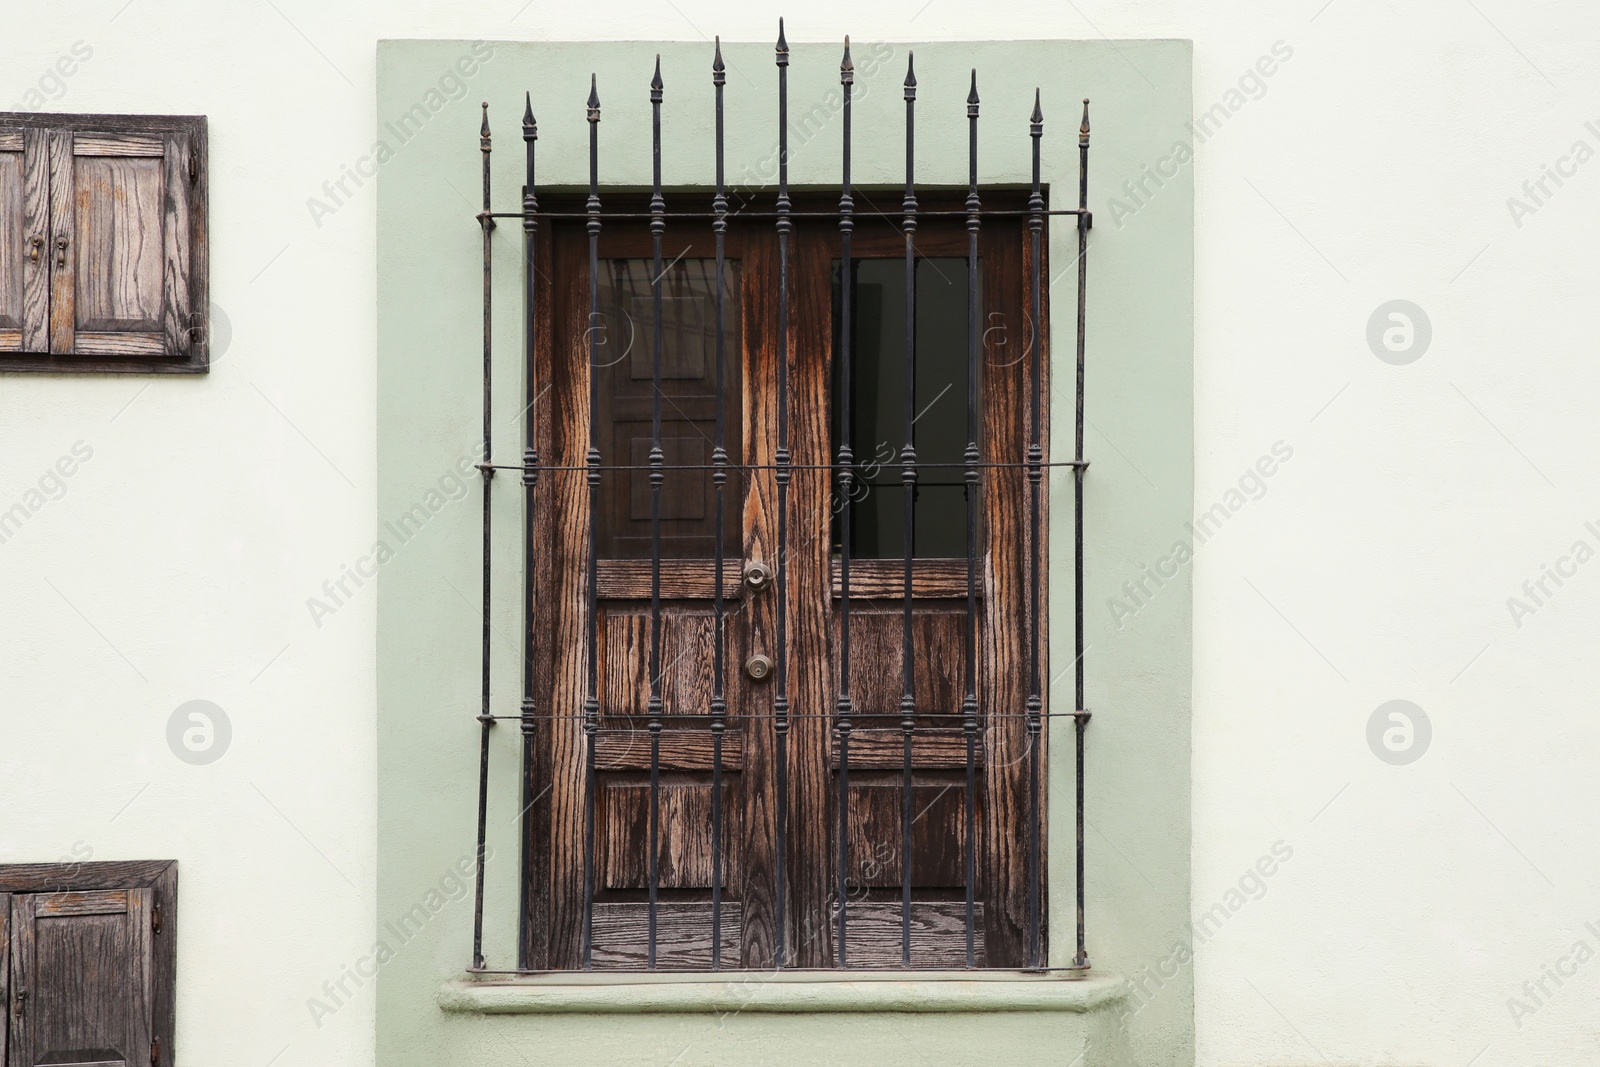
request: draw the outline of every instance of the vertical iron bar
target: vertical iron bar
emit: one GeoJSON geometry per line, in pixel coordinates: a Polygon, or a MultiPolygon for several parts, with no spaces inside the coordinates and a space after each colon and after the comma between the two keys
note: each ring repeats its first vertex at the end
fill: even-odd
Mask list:
{"type": "Polygon", "coordinates": [[[1088,156],[1090,140],[1089,100],[1085,98],[1079,141],[1080,155],[1078,235],[1078,298],[1076,332],[1076,403],[1074,489],[1075,688],[1076,836],[1076,953],[1073,966],[1086,969],[1089,965],[1086,944],[1085,904],[1084,805],[1084,735],[1088,720],[1084,687],[1084,590],[1083,502],[1085,394],[1086,258],[1091,217],[1088,213],[1088,156]]]}
{"type": "Polygon", "coordinates": [[[1040,539],[1042,535],[1040,516],[1042,464],[1041,423],[1041,378],[1043,331],[1041,252],[1044,204],[1042,195],[1040,154],[1043,120],[1038,89],[1030,123],[1032,141],[1032,185],[1028,204],[1031,251],[1031,305],[1033,329],[1029,368],[1031,393],[1027,474],[1029,485],[1029,648],[1027,709],[1029,821],[1028,832],[1028,946],[1031,967],[1040,967],[1041,845],[1040,752],[1042,720],[1042,697],[1040,679],[1040,539]]]}
{"type": "Polygon", "coordinates": [[[651,284],[652,306],[652,442],[649,456],[651,495],[651,630],[649,656],[650,687],[648,705],[650,744],[648,932],[647,964],[652,969],[656,968],[659,874],[660,741],[662,708],[660,677],[662,632],[660,605],[661,549],[661,492],[664,479],[661,436],[663,319],[661,287],[663,234],[665,227],[661,172],[661,108],[663,90],[658,53],[651,85],[653,189],[650,204],[653,265],[651,284]]]}
{"type": "Polygon", "coordinates": [[[851,256],[851,237],[853,226],[850,175],[851,132],[851,100],[854,72],[847,35],[840,73],[843,101],[843,142],[841,196],[838,216],[841,236],[841,328],[840,442],[837,461],[841,501],[841,584],[839,693],[837,705],[837,725],[840,760],[838,784],[837,897],[837,963],[842,968],[847,966],[847,885],[849,756],[852,707],[850,692],[850,581],[853,456],[851,449],[851,308],[853,297],[853,274],[851,256]]]}
{"type": "Polygon", "coordinates": [[[491,634],[490,611],[491,556],[492,406],[491,234],[495,224],[491,215],[491,138],[487,115],[488,103],[483,102],[480,134],[483,209],[479,217],[483,241],[483,402],[482,600],[480,750],[474,916],[473,965],[476,970],[485,967],[482,946],[490,733],[494,723],[491,711],[491,634]]]}
{"type": "Polygon", "coordinates": [[[600,326],[598,248],[601,226],[598,187],[598,126],[601,116],[596,77],[592,75],[586,115],[589,123],[589,195],[586,202],[586,228],[589,240],[589,325],[586,332],[589,385],[588,414],[589,446],[586,454],[589,517],[586,592],[586,643],[584,861],[582,963],[584,969],[592,969],[593,915],[595,884],[595,838],[596,744],[599,721],[597,646],[597,533],[600,474],[599,428],[596,417],[598,402],[598,371],[595,356],[595,332],[600,326]]]}
{"type": "Polygon", "coordinates": [[[978,132],[979,100],[974,67],[967,105],[969,124],[969,190],[966,202],[968,239],[968,307],[967,444],[965,452],[967,600],[965,644],[965,695],[963,701],[963,726],[966,744],[965,836],[965,965],[975,967],[976,806],[975,801],[975,755],[978,720],[977,677],[977,522],[980,505],[978,427],[979,322],[978,247],[981,222],[978,188],[978,132]]]}
{"type": "Polygon", "coordinates": [[[712,477],[715,497],[714,556],[714,652],[711,732],[713,739],[712,818],[712,967],[719,970],[721,957],[722,851],[722,783],[724,734],[726,726],[724,605],[723,600],[724,560],[724,530],[726,466],[724,403],[724,322],[725,244],[727,203],[724,186],[724,103],[725,67],[717,37],[712,71],[715,96],[715,192],[713,201],[716,267],[715,320],[715,434],[712,477]]]}
{"type": "Polygon", "coordinates": [[[779,168],[777,202],[778,263],[777,374],[778,441],[775,454],[778,525],[778,553],[776,583],[776,670],[774,706],[777,792],[776,803],[777,835],[776,859],[776,967],[786,966],[786,866],[788,810],[787,743],[789,724],[787,622],[787,518],[790,457],[788,431],[788,263],[791,224],[787,177],[788,126],[787,71],[789,52],[781,17],[776,52],[779,86],[779,168]]]}
{"type": "MultiPolygon", "coordinates": [[[[537,206],[535,187],[535,147],[538,129],[531,108],[531,94],[526,94],[523,121],[526,167],[523,195],[524,257],[524,444],[523,469],[524,505],[523,544],[523,627],[519,637],[523,658],[521,718],[523,780],[521,818],[531,823],[531,811],[536,801],[533,751],[536,717],[532,639],[534,629],[536,492],[539,478],[537,442],[536,391],[536,268],[537,206]]],[[[533,898],[534,872],[525,854],[522,863],[518,968],[525,969],[531,965],[528,956],[527,903],[533,898]]]]}
{"type": "Polygon", "coordinates": [[[904,85],[906,116],[906,140],[905,155],[906,183],[903,201],[905,333],[904,344],[904,440],[901,456],[903,492],[903,557],[904,579],[902,651],[903,665],[903,686],[900,707],[902,717],[903,751],[901,874],[902,891],[901,946],[902,966],[910,967],[912,868],[913,780],[912,755],[916,713],[913,638],[913,565],[917,469],[914,443],[916,362],[915,353],[915,233],[917,224],[914,176],[914,110],[916,91],[913,53],[908,53],[908,67],[904,85]]]}

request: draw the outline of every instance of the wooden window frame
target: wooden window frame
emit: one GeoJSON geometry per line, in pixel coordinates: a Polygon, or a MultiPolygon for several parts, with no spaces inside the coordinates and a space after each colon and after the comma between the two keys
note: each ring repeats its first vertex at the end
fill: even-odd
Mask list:
{"type": "Polygon", "coordinates": [[[101,890],[153,890],[156,928],[152,944],[152,970],[150,976],[152,1031],[156,1053],[150,1067],[172,1067],[174,1063],[178,861],[169,860],[15,864],[0,865],[0,914],[0,1008],[6,1012],[6,1023],[0,1026],[0,1065],[9,1062],[9,1021],[12,1015],[12,987],[11,930],[9,900],[11,895],[68,893],[101,890]]]}
{"type": "MultiPolygon", "coordinates": [[[[167,269],[166,256],[176,254],[187,259],[189,338],[187,355],[56,355],[30,348],[20,354],[0,353],[0,372],[155,374],[204,374],[209,372],[208,185],[208,126],[206,116],[159,115],[47,114],[0,112],[0,132],[39,136],[42,142],[56,142],[61,134],[90,133],[112,139],[140,137],[187,138],[190,151],[188,161],[179,161],[180,172],[188,179],[187,245],[163,250],[163,270],[167,269]]],[[[53,144],[41,144],[48,181],[53,186],[57,179],[52,172],[58,165],[53,144]]],[[[47,332],[54,333],[57,325],[52,321],[47,332]]],[[[60,205],[50,204],[52,216],[60,205]]]]}
{"type": "MultiPolygon", "coordinates": [[[[979,805],[979,896],[995,898],[979,905],[980,930],[984,906],[995,908],[996,931],[989,961],[978,969],[1009,970],[1023,967],[1022,910],[1025,904],[1021,783],[1021,762],[1026,742],[1014,710],[1023,707],[1020,667],[1026,662],[1027,626],[1020,614],[1010,629],[990,614],[997,610],[993,598],[980,594],[980,662],[983,708],[1013,709],[1013,715],[995,719],[985,710],[977,769],[983,798],[979,805]],[[992,664],[1003,658],[1017,667],[1016,673],[997,672],[992,664]],[[1009,862],[993,866],[1002,851],[1009,862]]],[[[583,806],[579,794],[563,795],[552,805],[543,804],[523,825],[524,864],[537,874],[523,880],[522,954],[534,970],[577,970],[574,924],[581,923],[580,871],[573,850],[580,849],[571,824],[556,825],[550,811],[578,812],[583,806]],[[568,866],[557,871],[562,856],[568,866]]],[[[562,350],[560,316],[581,322],[587,309],[564,301],[553,279],[588,267],[576,261],[580,250],[552,251],[563,242],[556,231],[563,226],[574,232],[583,224],[570,218],[581,213],[582,200],[556,192],[544,198],[544,209],[568,217],[540,230],[539,254],[542,266],[538,273],[537,365],[550,377],[550,396],[541,402],[539,450],[550,464],[581,464],[582,442],[575,437],[564,445],[555,428],[559,411],[585,404],[586,386],[580,388],[562,350]]],[[[835,970],[829,931],[808,934],[805,916],[812,916],[810,930],[827,927],[814,918],[827,913],[830,871],[814,862],[818,857],[831,862],[832,791],[828,783],[805,782],[796,762],[790,766],[790,834],[786,885],[789,967],[835,970]],[[817,805],[809,827],[803,827],[807,801],[817,805]]],[[[829,343],[829,310],[820,305],[806,309],[798,299],[791,307],[791,390],[829,388],[827,367],[832,358],[831,347],[819,363],[815,358],[829,343]]],[[[1010,249],[1010,299],[1019,321],[1027,318],[1029,295],[1026,289],[1030,256],[1020,209],[1022,194],[1006,186],[984,186],[986,197],[1017,211],[1018,218],[989,221],[985,229],[984,256],[991,256],[1001,247],[1010,249]]],[[[536,583],[534,633],[562,633],[555,604],[569,604],[578,572],[570,569],[571,559],[553,562],[549,552],[541,553],[536,583]]],[[[535,796],[563,774],[559,765],[581,758],[584,743],[576,737],[557,736],[566,720],[554,721],[523,772],[535,796]]],[[[550,642],[536,641],[533,655],[536,699],[540,707],[567,709],[573,707],[572,675],[550,642]]],[[[856,560],[852,598],[860,610],[869,602],[901,596],[901,560],[856,560]]],[[[804,714],[791,727],[791,760],[798,761],[804,752],[820,762],[808,773],[826,779],[837,764],[829,727],[804,714]]],[[[965,597],[965,561],[937,559],[918,559],[914,582],[918,597],[965,597]]],[[[1001,425],[983,417],[984,455],[1002,455],[1015,463],[1024,455],[1025,384],[1020,380],[1007,388],[1015,392],[1017,423],[1001,425]]],[[[858,218],[853,258],[888,258],[899,255],[903,240],[895,218],[858,218]]],[[[599,595],[640,598],[648,561],[601,561],[598,566],[599,595]],[[634,579],[631,585],[622,581],[624,571],[634,579]]],[[[537,538],[542,544],[556,544],[561,516],[588,512],[581,481],[568,478],[558,483],[577,495],[545,499],[540,508],[541,526],[537,538]]],[[[918,255],[965,255],[967,234],[959,221],[927,221],[919,232],[918,255]]],[[[828,255],[835,252],[831,228],[819,240],[795,236],[791,262],[791,286],[807,269],[820,279],[828,255]]],[[[1040,782],[1040,951],[1049,945],[1046,783],[1040,782]]],[[[947,743],[958,740],[924,729],[915,746],[933,759],[927,768],[951,770],[964,766],[964,742],[958,761],[947,743]]],[[[831,707],[836,654],[830,649],[825,662],[790,669],[816,674],[807,708],[831,707]]],[[[990,486],[1008,485],[1003,499],[990,500],[985,508],[1015,510],[1025,507],[1024,472],[1016,469],[989,475],[990,486]]],[[[857,770],[888,773],[900,767],[900,734],[897,728],[884,736],[891,744],[874,760],[858,746],[852,761],[857,770]]],[[[734,756],[732,744],[727,769],[744,771],[752,780],[749,788],[772,789],[771,781],[757,781],[752,769],[760,766],[760,746],[745,737],[734,756]]],[[[825,424],[808,427],[821,430],[826,446],[814,456],[807,453],[803,427],[795,429],[795,462],[830,462],[834,443],[825,424]]],[[[1021,554],[1027,541],[1020,513],[1009,521],[1011,566],[1019,572],[1007,582],[1021,589],[1021,554]]],[[[603,197],[607,211],[623,215],[640,213],[644,203],[637,195],[615,192],[603,197]]],[[[960,208],[960,201],[948,191],[931,191],[923,196],[928,210],[960,208]]],[[[736,597],[743,556],[731,554],[726,558],[728,598],[736,597]]],[[[797,194],[797,209],[826,211],[832,203],[815,194],[797,194]]],[[[1041,665],[1048,664],[1048,619],[1042,616],[1033,635],[1040,643],[1041,665]]],[[[816,502],[801,487],[791,491],[790,510],[795,513],[816,502]]],[[[817,572],[814,584],[826,582],[836,605],[838,594],[838,560],[831,560],[832,580],[817,572]]],[[[762,436],[766,451],[758,444],[747,460],[752,463],[771,462],[771,441],[762,436]]],[[[859,741],[882,732],[871,728],[880,724],[864,721],[857,728],[859,741]]],[[[1042,528],[1048,529],[1049,489],[1042,494],[1040,517],[1042,528]]],[[[1039,330],[1040,342],[1048,352],[1048,303],[1039,330]]],[[[744,964],[761,970],[773,962],[758,953],[744,964]]],[[[1048,396],[1049,361],[1043,360],[1039,388],[1048,396]]],[[[791,586],[791,613],[799,617],[794,598],[801,595],[803,583],[791,586]]],[[[733,504],[728,522],[736,528],[740,524],[741,507],[733,504]]],[[[995,294],[1006,288],[999,266],[994,268],[995,294]]],[[[771,910],[771,893],[747,906],[771,910]]],[[[631,966],[612,964],[618,974],[644,967],[642,960],[631,966]]],[[[984,531],[999,527],[998,520],[985,511],[984,531]]],[[[1040,740],[1041,760],[1048,747],[1048,720],[1040,740]]],[[[696,186],[692,194],[676,193],[675,204],[704,192],[696,186]]],[[[1041,554],[1042,581],[1048,582],[1049,559],[1041,554]]],[[[742,919],[725,900],[730,925],[742,919]]],[[[997,378],[993,399],[985,403],[998,406],[1002,401],[997,378]]],[[[709,596],[709,568],[699,593],[709,596]]],[[[730,657],[730,673],[739,670],[739,661],[730,657]]],[[[1040,433],[1048,455],[1048,428],[1040,433]]],[[[797,702],[803,678],[794,684],[797,702]]],[[[791,642],[799,624],[791,620],[791,642]]],[[[636,230],[643,226],[635,217],[631,226],[636,230]]],[[[616,231],[602,230],[602,241],[616,231]]],[[[674,586],[680,596],[691,592],[674,586]]],[[[1042,413],[1048,426],[1048,406],[1042,413]]],[[[791,582],[801,581],[791,570],[791,582]]],[[[1024,344],[1020,334],[1012,343],[1024,344]]]]}

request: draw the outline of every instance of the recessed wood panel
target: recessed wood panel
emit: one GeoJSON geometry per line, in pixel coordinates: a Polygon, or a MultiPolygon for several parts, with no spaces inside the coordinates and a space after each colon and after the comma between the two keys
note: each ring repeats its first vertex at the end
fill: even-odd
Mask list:
{"type": "Polygon", "coordinates": [[[163,165],[160,159],[78,156],[74,161],[77,290],[76,299],[77,328],[88,331],[139,328],[159,330],[163,296],[163,165]]]}
{"type": "MultiPolygon", "coordinates": [[[[708,781],[676,781],[663,782],[660,788],[658,840],[660,889],[710,889],[713,883],[711,789],[708,781]]],[[[621,781],[611,780],[605,788],[603,886],[610,890],[643,890],[649,886],[649,790],[647,780],[621,781]]],[[[727,801],[737,782],[736,776],[724,775],[723,880],[726,888],[730,869],[738,861],[736,815],[727,801]]]]}

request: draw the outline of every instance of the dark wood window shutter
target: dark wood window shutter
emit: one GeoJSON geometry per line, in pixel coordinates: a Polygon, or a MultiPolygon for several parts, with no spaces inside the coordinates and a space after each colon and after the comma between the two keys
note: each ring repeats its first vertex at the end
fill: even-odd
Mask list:
{"type": "Polygon", "coordinates": [[[0,265],[0,370],[203,372],[209,363],[203,321],[207,309],[205,187],[206,127],[204,117],[0,115],[0,238],[5,243],[0,265]]]}
{"type": "Polygon", "coordinates": [[[176,867],[175,862],[30,865],[0,868],[0,990],[5,995],[4,1064],[34,1067],[171,1067],[174,1018],[176,867]]]}

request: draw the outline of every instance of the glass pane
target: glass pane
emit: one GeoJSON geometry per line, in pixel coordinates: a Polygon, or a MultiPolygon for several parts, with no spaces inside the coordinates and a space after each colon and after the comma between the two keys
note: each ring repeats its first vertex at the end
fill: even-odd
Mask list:
{"type": "MultiPolygon", "coordinates": [[[[666,267],[662,277],[662,352],[661,442],[667,467],[661,495],[662,558],[711,558],[715,550],[715,500],[711,467],[715,437],[717,356],[716,339],[716,260],[682,258],[666,267]]],[[[597,531],[599,559],[647,559],[651,557],[651,492],[648,465],[652,439],[653,311],[650,258],[608,259],[600,262],[600,322],[595,340],[596,410],[603,464],[641,468],[603,473],[597,531]]],[[[737,468],[742,456],[742,356],[739,294],[740,262],[729,259],[724,264],[723,412],[730,473],[725,488],[724,551],[731,558],[740,555],[743,484],[737,468]]]]}
{"type": "MultiPolygon", "coordinates": [[[[905,267],[902,259],[860,259],[853,261],[851,320],[851,446],[859,467],[851,504],[851,551],[854,558],[903,558],[905,549],[904,490],[898,461],[905,438],[905,267]]],[[[930,257],[916,260],[916,278],[913,442],[919,464],[919,481],[915,490],[912,548],[916,558],[965,557],[966,488],[961,466],[966,444],[968,263],[963,257],[930,257]]],[[[840,268],[834,263],[834,354],[831,416],[835,450],[841,433],[840,268]]],[[[834,548],[840,548],[840,525],[835,521],[834,548]]]]}

